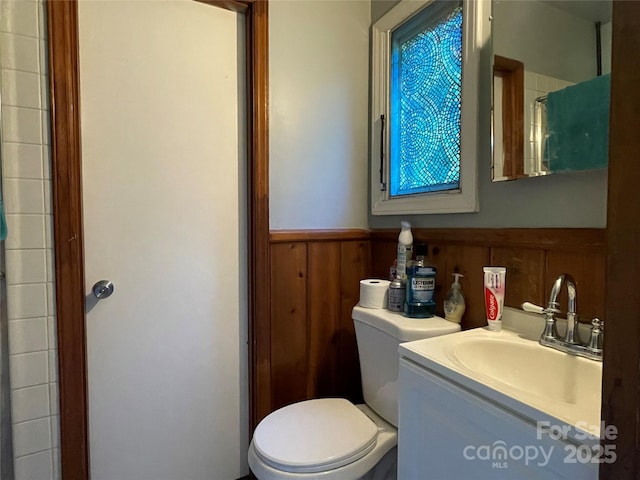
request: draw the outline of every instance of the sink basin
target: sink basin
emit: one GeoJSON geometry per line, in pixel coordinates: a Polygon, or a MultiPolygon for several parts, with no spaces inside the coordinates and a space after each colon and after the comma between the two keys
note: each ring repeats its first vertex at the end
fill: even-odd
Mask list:
{"type": "Polygon", "coordinates": [[[402,355],[485,395],[495,392],[535,409],[530,418],[535,420],[541,417],[536,412],[541,412],[593,435],[599,435],[600,419],[602,363],[575,356],[542,346],[536,341],[512,331],[492,332],[485,328],[479,328],[450,335],[402,344],[400,350],[402,355]]]}
{"type": "Polygon", "coordinates": [[[592,403],[600,398],[601,375],[601,363],[566,354],[550,348],[546,348],[530,341],[515,342],[508,333],[500,336],[474,337],[464,339],[447,351],[451,358],[469,371],[495,380],[530,394],[545,397],[555,402],[561,402],[574,405],[582,402],[592,403]]]}

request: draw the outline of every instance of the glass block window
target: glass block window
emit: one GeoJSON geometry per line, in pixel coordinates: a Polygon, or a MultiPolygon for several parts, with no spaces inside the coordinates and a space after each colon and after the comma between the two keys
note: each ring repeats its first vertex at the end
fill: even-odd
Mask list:
{"type": "Polygon", "coordinates": [[[391,33],[390,106],[390,168],[389,187],[391,196],[402,196],[420,193],[458,189],[460,185],[460,151],[462,76],[462,2],[443,0],[431,3],[408,21],[391,33]]]}

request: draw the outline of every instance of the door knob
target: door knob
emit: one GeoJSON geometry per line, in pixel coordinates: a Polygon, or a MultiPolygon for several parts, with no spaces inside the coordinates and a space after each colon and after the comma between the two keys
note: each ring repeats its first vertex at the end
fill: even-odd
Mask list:
{"type": "Polygon", "coordinates": [[[100,280],[93,285],[92,291],[94,296],[98,299],[104,299],[109,297],[113,293],[114,289],[114,285],[111,281],[107,280],[100,280]]]}

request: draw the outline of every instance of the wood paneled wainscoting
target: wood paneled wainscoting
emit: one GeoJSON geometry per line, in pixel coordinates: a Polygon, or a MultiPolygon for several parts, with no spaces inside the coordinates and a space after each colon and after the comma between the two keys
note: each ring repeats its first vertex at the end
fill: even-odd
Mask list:
{"type": "MultiPolygon", "coordinates": [[[[341,396],[356,402],[362,401],[357,350],[351,312],[359,297],[359,280],[372,277],[387,278],[390,265],[395,257],[398,230],[351,230],[329,231],[272,231],[270,237],[271,271],[271,319],[270,324],[271,346],[271,410],[298,401],[316,397],[341,396]]],[[[546,305],[551,284],[560,273],[571,273],[577,281],[578,312],[583,321],[589,321],[594,315],[602,317],[604,312],[605,230],[601,229],[414,229],[414,244],[422,242],[429,244],[429,260],[438,267],[436,294],[438,309],[441,315],[443,298],[452,281],[452,273],[457,272],[466,275],[462,281],[467,307],[463,320],[463,329],[485,325],[482,273],[482,266],[498,265],[507,266],[506,305],[516,307],[525,301],[546,305]]],[[[566,293],[561,296],[562,308],[566,308],[566,293]]]]}
{"type": "MultiPolygon", "coordinates": [[[[426,243],[429,247],[429,261],[438,267],[435,292],[438,314],[443,315],[443,300],[453,280],[452,273],[461,273],[465,276],[461,281],[467,307],[462,325],[465,329],[486,325],[483,291],[483,267],[491,265],[507,267],[505,302],[506,306],[519,307],[525,300],[546,307],[552,283],[560,273],[571,273],[577,284],[578,313],[582,321],[589,322],[595,316],[604,316],[605,229],[414,229],[414,246],[418,243],[426,243]]],[[[372,270],[374,276],[388,275],[388,269],[395,256],[398,232],[394,230],[375,230],[371,232],[372,270]]],[[[566,308],[566,291],[560,297],[562,308],[566,308]]]]}
{"type": "MultiPolygon", "coordinates": [[[[360,294],[359,281],[364,278],[387,278],[395,255],[398,230],[351,230],[329,231],[312,230],[308,231],[271,231],[271,409],[310,398],[337,396],[345,397],[355,402],[361,402],[360,368],[351,312],[360,294]]],[[[414,244],[422,242],[429,244],[429,260],[439,268],[436,283],[436,300],[441,316],[443,298],[453,279],[452,272],[463,273],[462,286],[468,308],[463,318],[463,329],[485,325],[484,302],[482,284],[482,267],[488,265],[503,265],[507,267],[506,305],[516,307],[528,300],[543,306],[547,302],[551,284],[560,273],[570,272],[576,279],[578,296],[578,311],[582,321],[590,321],[593,316],[604,316],[605,233],[602,229],[413,229],[414,244]]],[[[566,308],[566,292],[561,296],[562,308],[566,308]]]]}
{"type": "Polygon", "coordinates": [[[335,396],[345,397],[355,402],[362,402],[358,357],[351,311],[359,298],[359,280],[370,277],[371,260],[369,232],[364,230],[346,230],[342,231],[279,231],[271,233],[271,401],[273,409],[298,401],[313,398],[335,396]]]}

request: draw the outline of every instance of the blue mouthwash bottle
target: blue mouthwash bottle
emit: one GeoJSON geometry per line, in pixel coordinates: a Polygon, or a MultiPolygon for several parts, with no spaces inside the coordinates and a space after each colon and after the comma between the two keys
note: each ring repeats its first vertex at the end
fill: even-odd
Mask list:
{"type": "Polygon", "coordinates": [[[427,318],[435,316],[436,306],[434,296],[436,271],[436,267],[427,263],[426,258],[428,251],[428,246],[425,244],[417,244],[415,248],[415,259],[407,266],[407,272],[406,299],[404,305],[404,313],[407,317],[414,318],[427,318]]]}

